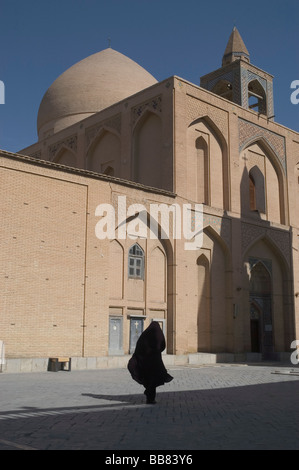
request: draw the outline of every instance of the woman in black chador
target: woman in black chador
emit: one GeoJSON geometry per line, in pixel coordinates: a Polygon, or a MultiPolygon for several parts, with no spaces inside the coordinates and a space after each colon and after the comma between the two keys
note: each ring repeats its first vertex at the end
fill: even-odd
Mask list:
{"type": "Polygon", "coordinates": [[[153,321],[147,329],[142,333],[137,342],[134,354],[133,355],[128,364],[128,369],[133,379],[137,382],[145,387],[145,394],[147,398],[147,403],[152,404],[156,403],[155,399],[156,393],[156,387],[160,386],[167,382],[171,381],[174,378],[168,374],[163,362],[161,354],[166,346],[164,335],[157,321],[153,321]]]}

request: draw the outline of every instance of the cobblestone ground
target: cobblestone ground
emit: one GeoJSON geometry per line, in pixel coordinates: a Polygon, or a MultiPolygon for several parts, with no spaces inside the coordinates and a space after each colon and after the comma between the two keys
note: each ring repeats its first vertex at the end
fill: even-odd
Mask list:
{"type": "Polygon", "coordinates": [[[172,382],[157,388],[157,405],[146,405],[142,387],[132,380],[127,370],[123,369],[108,370],[11,374],[0,373],[0,450],[24,450],[28,449],[47,450],[141,450],[260,449],[299,449],[299,370],[288,366],[264,365],[221,365],[202,367],[175,367],[168,369],[174,378],[172,382]]]}

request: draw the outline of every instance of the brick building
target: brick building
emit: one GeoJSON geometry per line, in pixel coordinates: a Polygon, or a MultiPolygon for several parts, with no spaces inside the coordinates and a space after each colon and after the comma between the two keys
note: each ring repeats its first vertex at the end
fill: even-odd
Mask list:
{"type": "Polygon", "coordinates": [[[236,360],[278,358],[290,351],[290,344],[296,337],[299,323],[297,300],[299,289],[298,250],[299,222],[298,199],[299,163],[299,134],[274,122],[273,77],[250,63],[250,55],[235,27],[229,39],[220,69],[202,77],[200,87],[175,76],[159,82],[136,63],[110,48],[88,57],[69,69],[52,84],[44,96],[38,114],[38,142],[16,154],[1,151],[1,197],[2,213],[1,236],[1,339],[5,342],[7,358],[46,358],[60,356],[76,358],[97,358],[121,356],[132,352],[138,336],[153,318],[159,321],[167,338],[167,353],[175,356],[204,353],[226,354],[236,360]],[[176,237],[171,210],[168,238],[163,237],[163,223],[157,217],[158,237],[153,236],[151,207],[162,203],[183,213],[185,205],[190,204],[193,221],[197,203],[203,206],[203,241],[197,249],[187,250],[184,237],[176,237]],[[98,208],[105,203],[114,209],[115,225],[103,240],[96,231],[102,215],[98,208]],[[125,211],[135,204],[140,204],[134,214],[125,211]],[[141,230],[141,212],[146,233],[141,230]]]}

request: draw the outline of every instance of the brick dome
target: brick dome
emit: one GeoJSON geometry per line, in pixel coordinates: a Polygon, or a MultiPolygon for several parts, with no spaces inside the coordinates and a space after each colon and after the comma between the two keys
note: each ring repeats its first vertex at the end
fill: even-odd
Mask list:
{"type": "Polygon", "coordinates": [[[38,114],[37,125],[39,140],[43,139],[48,132],[55,133],[132,95],[156,83],[156,79],[142,67],[126,56],[110,48],[109,48],[90,56],[77,63],[68,69],[54,81],[45,94],[41,102],[38,114]]]}

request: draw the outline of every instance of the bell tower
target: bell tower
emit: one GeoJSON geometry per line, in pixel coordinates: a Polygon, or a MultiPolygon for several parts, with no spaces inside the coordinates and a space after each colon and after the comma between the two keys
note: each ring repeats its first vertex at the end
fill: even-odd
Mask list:
{"type": "Polygon", "coordinates": [[[222,67],[200,78],[200,86],[245,108],[266,116],[271,121],[274,117],[273,88],[273,76],[250,63],[250,55],[244,43],[238,30],[234,27],[228,41],[222,60],[222,67]]]}

